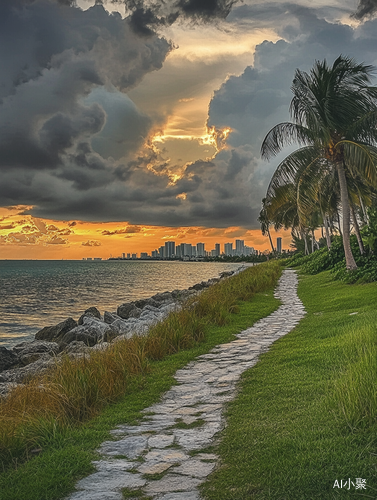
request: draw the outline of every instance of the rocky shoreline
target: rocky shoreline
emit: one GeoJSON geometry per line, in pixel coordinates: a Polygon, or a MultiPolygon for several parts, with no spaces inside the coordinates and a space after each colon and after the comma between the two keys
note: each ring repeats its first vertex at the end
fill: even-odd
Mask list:
{"type": "Polygon", "coordinates": [[[91,351],[105,349],[112,342],[138,335],[145,335],[151,326],[163,320],[173,311],[179,310],[187,299],[220,281],[245,269],[243,265],[235,271],[227,271],[220,273],[219,277],[198,283],[188,289],[159,293],[149,298],[125,303],[120,305],[115,312],[104,311],[103,317],[99,310],[93,306],[85,310],[77,321],[72,318],[68,318],[59,324],[45,327],[35,334],[35,340],[22,342],[16,345],[11,350],[0,346],[0,397],[4,397],[9,391],[29,378],[43,373],[55,365],[65,354],[74,359],[88,355],[91,351]]]}

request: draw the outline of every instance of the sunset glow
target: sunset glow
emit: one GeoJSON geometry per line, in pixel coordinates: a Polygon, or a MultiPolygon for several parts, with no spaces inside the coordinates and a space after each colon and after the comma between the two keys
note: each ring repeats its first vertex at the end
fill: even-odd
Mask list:
{"type": "MultiPolygon", "coordinates": [[[[191,243],[204,242],[207,250],[238,238],[258,250],[270,249],[269,239],[261,235],[258,219],[262,199],[280,159],[266,162],[259,157],[261,144],[267,132],[276,124],[289,120],[290,88],[295,69],[309,70],[315,60],[333,60],[341,52],[376,65],[373,10],[369,5],[359,19],[354,17],[357,7],[354,0],[286,3],[244,2],[200,2],[139,2],[133,3],[115,2],[36,0],[4,2],[10,30],[0,33],[2,46],[10,48],[2,55],[0,89],[0,258],[80,259],[87,256],[107,257],[130,253],[151,252],[169,239],[191,243]]],[[[282,232],[283,248],[289,248],[290,235],[282,232]]]]}
{"type": "MultiPolygon", "coordinates": [[[[262,236],[259,230],[250,230],[240,227],[230,227],[225,229],[202,227],[171,227],[132,225],[127,222],[121,223],[102,223],[78,221],[58,221],[35,218],[24,213],[32,208],[20,205],[19,207],[1,208],[0,213],[0,251],[3,259],[80,259],[88,257],[99,257],[103,259],[120,256],[124,253],[137,253],[139,257],[141,252],[148,252],[157,249],[168,240],[195,244],[199,242],[205,243],[206,250],[214,249],[215,243],[220,243],[222,252],[224,243],[232,242],[236,239],[243,239],[247,245],[262,251],[269,247],[268,238],[262,236]]],[[[283,248],[289,249],[290,239],[290,233],[281,232],[273,235],[276,242],[276,236],[283,236],[283,248]]]]}

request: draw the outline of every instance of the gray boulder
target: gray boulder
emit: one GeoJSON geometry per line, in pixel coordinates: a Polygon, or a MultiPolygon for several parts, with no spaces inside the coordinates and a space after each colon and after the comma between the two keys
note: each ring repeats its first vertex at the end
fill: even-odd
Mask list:
{"type": "Polygon", "coordinates": [[[0,398],[5,398],[11,390],[19,385],[20,384],[18,384],[14,382],[3,382],[5,383],[0,383],[0,398]]]}
{"type": "Polygon", "coordinates": [[[111,324],[118,319],[120,319],[120,315],[119,317],[116,313],[111,313],[107,311],[105,311],[104,314],[104,322],[108,324],[111,324]]]}
{"type": "Polygon", "coordinates": [[[210,279],[209,279],[207,283],[211,286],[219,282],[220,280],[220,278],[212,278],[210,279]]]}
{"type": "Polygon", "coordinates": [[[202,290],[205,286],[201,283],[198,283],[194,285],[190,287],[189,286],[189,290],[194,290],[198,291],[202,290]]]}
{"type": "Polygon", "coordinates": [[[130,318],[139,318],[142,312],[142,309],[135,307],[134,309],[130,311],[128,320],[130,318]]]}
{"type": "Polygon", "coordinates": [[[67,346],[62,354],[78,353],[82,354],[80,353],[86,354],[90,352],[90,349],[84,342],[80,341],[74,341],[67,345],[67,346]]]}
{"type": "Polygon", "coordinates": [[[56,358],[51,356],[47,353],[45,353],[36,361],[31,363],[24,367],[11,369],[5,371],[0,374],[0,383],[6,383],[10,382],[21,383],[30,378],[44,373],[50,369],[56,366],[56,358]]]}
{"type": "Polygon", "coordinates": [[[4,347],[0,347],[0,372],[7,370],[18,364],[18,356],[13,352],[9,350],[4,347]]]}
{"type": "Polygon", "coordinates": [[[101,342],[103,343],[97,344],[91,348],[91,351],[103,351],[107,349],[110,345],[108,342],[101,342]]]}
{"type": "Polygon", "coordinates": [[[228,277],[234,274],[234,271],[224,271],[220,273],[220,277],[223,278],[228,277]]]}
{"type": "Polygon", "coordinates": [[[47,353],[51,356],[57,355],[59,351],[59,346],[56,342],[42,341],[35,340],[31,342],[23,342],[15,346],[13,350],[17,353],[20,363],[24,366],[28,365],[38,360],[47,353]]]}
{"type": "Polygon", "coordinates": [[[130,317],[138,317],[139,312],[139,310],[141,314],[141,309],[137,307],[136,307],[134,302],[129,302],[131,303],[125,303],[121,305],[117,308],[117,315],[122,318],[124,319],[128,319],[130,317]]]}
{"type": "Polygon", "coordinates": [[[98,339],[98,334],[97,330],[88,326],[80,325],[66,333],[62,339],[62,343],[69,344],[74,341],[81,341],[86,345],[92,347],[97,343],[98,339]]]}
{"type": "Polygon", "coordinates": [[[150,311],[155,313],[158,314],[160,313],[160,308],[152,306],[153,305],[147,305],[143,308],[143,312],[146,311],[150,311]]]}
{"type": "Polygon", "coordinates": [[[112,330],[116,332],[116,336],[129,333],[132,329],[134,324],[137,322],[135,321],[128,321],[121,319],[116,319],[111,325],[112,330]]]}
{"type": "Polygon", "coordinates": [[[57,354],[59,350],[59,345],[55,342],[34,340],[30,342],[24,342],[14,345],[13,351],[19,355],[19,356],[24,354],[31,353],[45,353],[47,352],[53,354],[57,354]]]}
{"type": "Polygon", "coordinates": [[[85,316],[93,317],[98,319],[101,320],[101,315],[99,311],[96,307],[92,306],[93,307],[88,308],[80,317],[78,321],[78,325],[82,325],[83,324],[83,320],[85,316]]]}
{"type": "Polygon", "coordinates": [[[165,292],[156,294],[151,298],[160,304],[163,302],[172,301],[173,299],[172,293],[167,291],[165,292]]]}
{"type": "Polygon", "coordinates": [[[181,308],[182,307],[175,303],[169,303],[171,304],[166,304],[161,307],[160,310],[164,317],[165,317],[172,312],[174,312],[180,310],[181,308]]]}
{"type": "Polygon", "coordinates": [[[35,337],[36,340],[57,341],[61,340],[65,334],[77,326],[77,322],[72,318],[68,318],[57,325],[45,327],[36,334],[35,337]]]}
{"type": "Polygon", "coordinates": [[[157,322],[161,317],[162,316],[160,312],[157,315],[155,312],[148,310],[143,310],[142,314],[140,316],[140,320],[147,321],[152,324],[153,323],[157,322]]]}
{"type": "Polygon", "coordinates": [[[145,308],[147,306],[159,307],[160,303],[152,298],[148,298],[146,299],[141,299],[134,302],[135,306],[141,309],[145,308]]]}
{"type": "Polygon", "coordinates": [[[91,347],[100,342],[104,340],[105,335],[107,335],[112,331],[112,327],[106,323],[101,321],[96,318],[89,316],[85,316],[83,319],[83,324],[79,325],[75,328],[66,333],[61,340],[62,343],[69,344],[74,341],[82,341],[87,345],[91,347]]]}

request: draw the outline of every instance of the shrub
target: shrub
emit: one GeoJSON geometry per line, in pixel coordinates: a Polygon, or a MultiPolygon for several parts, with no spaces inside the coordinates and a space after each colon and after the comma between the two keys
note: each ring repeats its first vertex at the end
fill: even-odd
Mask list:
{"type": "Polygon", "coordinates": [[[286,265],[293,267],[301,267],[303,272],[309,274],[314,275],[327,270],[331,270],[335,279],[348,283],[364,283],[377,281],[377,259],[375,253],[370,253],[367,246],[368,255],[360,255],[359,247],[356,236],[352,234],[351,239],[351,247],[358,269],[354,271],[348,271],[346,267],[344,251],[341,237],[338,236],[333,239],[330,251],[325,248],[318,250],[308,256],[296,255],[286,260],[286,265]]]}

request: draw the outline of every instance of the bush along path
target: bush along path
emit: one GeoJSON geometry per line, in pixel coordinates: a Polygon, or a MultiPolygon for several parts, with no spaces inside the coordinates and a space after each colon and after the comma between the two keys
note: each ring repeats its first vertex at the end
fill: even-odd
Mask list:
{"type": "Polygon", "coordinates": [[[198,487],[215,468],[219,457],[205,450],[214,442],[215,436],[225,425],[223,411],[226,403],[235,398],[236,384],[243,372],[256,364],[259,354],[266,351],[273,342],[293,329],[305,314],[304,308],[297,295],[297,276],[295,271],[288,269],[283,272],[274,294],[283,304],[273,313],[237,335],[237,339],[227,344],[219,345],[209,353],[198,357],[196,361],[190,363],[183,369],[177,371],[175,377],[178,383],[164,395],[161,402],[151,406],[144,411],[145,417],[139,425],[122,425],[112,431],[115,440],[102,443],[100,450],[100,459],[94,463],[98,471],[76,483],[77,491],[70,496],[68,500],[121,500],[125,498],[167,500],[198,500],[200,496],[198,487]]]}

